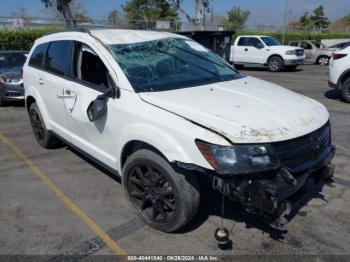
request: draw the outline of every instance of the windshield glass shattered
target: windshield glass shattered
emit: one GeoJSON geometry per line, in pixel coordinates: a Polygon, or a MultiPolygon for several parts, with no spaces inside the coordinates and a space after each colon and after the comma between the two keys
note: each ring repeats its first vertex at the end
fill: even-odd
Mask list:
{"type": "Polygon", "coordinates": [[[211,51],[202,46],[196,42],[188,39],[172,38],[165,38],[163,39],[131,44],[121,44],[108,46],[114,57],[121,67],[136,92],[153,92],[171,90],[209,84],[218,82],[234,80],[242,77],[236,70],[223,59],[211,51]]]}

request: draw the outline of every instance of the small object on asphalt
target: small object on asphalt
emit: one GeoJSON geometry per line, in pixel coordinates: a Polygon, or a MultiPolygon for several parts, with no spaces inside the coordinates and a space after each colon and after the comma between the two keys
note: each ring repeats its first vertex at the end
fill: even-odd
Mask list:
{"type": "Polygon", "coordinates": [[[220,227],[215,230],[214,236],[219,245],[226,245],[230,242],[229,237],[229,232],[226,228],[222,227],[220,227]]]}

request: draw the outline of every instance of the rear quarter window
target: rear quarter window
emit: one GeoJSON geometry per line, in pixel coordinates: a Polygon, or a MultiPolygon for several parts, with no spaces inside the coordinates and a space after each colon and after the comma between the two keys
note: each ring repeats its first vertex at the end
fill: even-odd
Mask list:
{"type": "Polygon", "coordinates": [[[55,41],[50,43],[47,53],[45,57],[45,68],[46,70],[59,75],[65,75],[67,71],[71,54],[71,43],[73,42],[66,40],[63,40],[59,41],[55,41]]]}
{"type": "Polygon", "coordinates": [[[29,65],[32,66],[41,68],[42,67],[43,59],[47,49],[48,45],[48,43],[43,43],[45,44],[41,44],[36,47],[31,56],[29,61],[29,65]]]}

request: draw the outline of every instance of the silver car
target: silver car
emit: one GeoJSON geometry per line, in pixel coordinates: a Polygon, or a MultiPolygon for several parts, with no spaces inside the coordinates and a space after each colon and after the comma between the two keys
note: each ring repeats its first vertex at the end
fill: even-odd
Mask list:
{"type": "Polygon", "coordinates": [[[317,41],[311,40],[297,40],[299,41],[295,41],[289,42],[289,45],[292,46],[300,47],[304,49],[305,57],[305,63],[310,63],[324,65],[328,65],[331,57],[332,56],[332,52],[325,46],[321,43],[317,41]]]}
{"type": "Polygon", "coordinates": [[[23,51],[0,51],[0,108],[6,102],[24,100],[24,91],[22,75],[22,68],[26,60],[26,56],[25,56],[27,52],[23,51]]]}

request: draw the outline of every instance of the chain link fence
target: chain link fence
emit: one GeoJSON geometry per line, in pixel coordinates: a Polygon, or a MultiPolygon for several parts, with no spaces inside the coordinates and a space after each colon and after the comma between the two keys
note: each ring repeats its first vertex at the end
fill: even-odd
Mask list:
{"type": "MultiPolygon", "coordinates": [[[[210,31],[217,31],[232,30],[240,32],[272,33],[293,32],[321,32],[326,33],[330,32],[339,33],[350,33],[350,26],[344,27],[332,27],[320,30],[315,28],[314,29],[289,26],[285,27],[281,26],[267,25],[240,26],[232,27],[227,27],[222,24],[212,23],[206,23],[205,25],[189,22],[176,20],[168,21],[134,20],[118,19],[114,21],[85,19],[86,20],[75,20],[76,26],[91,29],[106,28],[129,29],[154,30],[174,32],[179,31],[199,31],[203,30],[210,31]]],[[[0,17],[0,29],[4,30],[23,29],[35,29],[52,27],[53,28],[64,29],[65,27],[64,19],[56,19],[32,17],[23,18],[9,17],[0,17]]]]}

